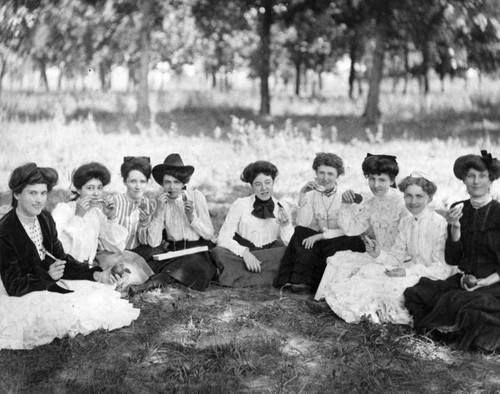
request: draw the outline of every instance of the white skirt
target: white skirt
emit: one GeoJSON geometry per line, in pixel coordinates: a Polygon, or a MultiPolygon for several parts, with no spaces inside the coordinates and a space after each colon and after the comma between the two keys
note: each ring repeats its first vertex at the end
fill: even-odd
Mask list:
{"type": "Polygon", "coordinates": [[[120,299],[120,293],[115,290],[115,285],[109,285],[83,280],[60,280],[60,285],[75,292],[64,294],[45,291],[32,292],[21,297],[8,297],[0,280],[0,349],[31,349],[37,346],[52,342],[56,338],[61,338],[65,336],[73,337],[79,334],[86,335],[98,329],[112,330],[130,325],[139,315],[140,310],[133,307],[128,300],[120,299]]]}

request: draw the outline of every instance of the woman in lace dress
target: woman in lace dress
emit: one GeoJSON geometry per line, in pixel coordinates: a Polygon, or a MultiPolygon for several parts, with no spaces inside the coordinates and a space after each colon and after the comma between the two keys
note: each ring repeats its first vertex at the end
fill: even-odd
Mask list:
{"type": "Polygon", "coordinates": [[[280,265],[279,273],[274,283],[275,287],[290,286],[293,292],[314,292],[317,288],[326,266],[326,258],[342,250],[353,250],[362,252],[366,249],[360,237],[352,237],[346,236],[340,227],[338,219],[341,202],[341,194],[338,190],[337,181],[339,176],[345,173],[342,158],[332,153],[317,153],[312,165],[316,177],[314,181],[307,182],[300,191],[297,224],[292,238],[280,265]]]}
{"type": "Polygon", "coordinates": [[[387,251],[381,250],[377,240],[367,239],[367,252],[376,260],[363,266],[350,278],[336,284],[335,292],[327,296],[328,303],[337,315],[349,323],[358,323],[363,316],[375,323],[389,322],[397,324],[410,324],[411,318],[404,305],[403,292],[406,288],[415,284],[423,275],[437,279],[446,279],[450,274],[450,267],[444,262],[444,248],[446,237],[446,221],[442,216],[429,209],[428,205],[437,189],[434,183],[422,177],[410,176],[403,179],[398,186],[404,196],[405,206],[412,215],[403,217],[399,223],[399,233],[393,246],[387,251]]]}
{"type": "Polygon", "coordinates": [[[0,349],[28,349],[51,342],[55,338],[61,338],[67,335],[72,337],[80,333],[87,334],[98,329],[110,330],[129,325],[140,313],[128,301],[120,299],[120,294],[114,290],[115,286],[96,282],[117,282],[109,272],[104,273],[100,267],[91,267],[77,261],[70,255],[66,254],[58,238],[55,224],[49,213],[44,210],[48,194],[57,182],[58,176],[56,171],[50,168],[40,168],[31,162],[14,170],[9,182],[9,186],[13,194],[13,209],[3,217],[0,224],[0,349]]]}
{"type": "MultiPolygon", "coordinates": [[[[363,173],[368,180],[368,184],[373,196],[363,201],[359,205],[355,201],[355,193],[351,190],[346,191],[342,196],[342,205],[339,215],[339,224],[346,234],[351,236],[363,234],[368,237],[376,240],[382,251],[389,251],[397,238],[400,219],[409,214],[400,195],[395,188],[395,179],[400,170],[395,157],[386,155],[374,155],[368,154],[362,164],[363,173]]],[[[328,259],[326,268],[315,296],[316,300],[324,299],[332,308],[338,297],[353,297],[352,293],[348,295],[341,294],[336,290],[339,285],[347,281],[358,272],[361,267],[374,261],[369,254],[350,251],[343,251],[336,254],[328,259]]]]}

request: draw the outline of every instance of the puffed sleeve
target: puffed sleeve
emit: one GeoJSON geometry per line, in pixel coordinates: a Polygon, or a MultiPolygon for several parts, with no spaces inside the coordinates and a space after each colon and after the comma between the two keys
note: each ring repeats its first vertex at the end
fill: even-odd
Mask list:
{"type": "Polygon", "coordinates": [[[381,250],[380,254],[375,261],[380,264],[391,266],[399,265],[403,263],[408,254],[408,242],[410,241],[411,227],[411,221],[405,220],[400,220],[398,227],[398,234],[394,243],[391,248],[388,252],[381,250]]]}
{"type": "Polygon", "coordinates": [[[313,196],[312,192],[306,193],[306,200],[303,206],[299,206],[296,221],[297,225],[300,226],[311,228],[313,222],[315,222],[313,204],[313,196]]]}
{"type": "Polygon", "coordinates": [[[207,204],[205,197],[201,191],[197,190],[193,190],[192,194],[194,205],[194,217],[191,223],[191,227],[205,240],[212,240],[214,237],[214,230],[212,222],[210,216],[207,204]]]}
{"type": "Polygon", "coordinates": [[[99,239],[104,250],[115,252],[119,252],[124,250],[126,242],[128,235],[128,230],[124,227],[119,224],[117,219],[110,220],[106,216],[101,210],[97,210],[100,225],[99,232],[99,239]]]}
{"type": "MultiPolygon", "coordinates": [[[[445,260],[447,264],[456,266],[460,264],[462,260],[463,253],[462,248],[462,237],[456,241],[453,241],[451,235],[451,227],[449,224],[447,227],[447,237],[445,245],[445,260]]],[[[451,208],[460,203],[461,202],[457,202],[453,204],[452,203],[451,208]]],[[[463,224],[464,216],[460,220],[461,224],[463,224]]],[[[466,209],[464,206],[464,210],[466,209]]]]}
{"type": "Polygon", "coordinates": [[[156,209],[156,200],[147,198],[145,201],[145,206],[143,207],[139,206],[140,211],[139,218],[139,222],[137,232],[138,239],[140,243],[154,247],[157,240],[155,238],[155,232],[151,225],[153,220],[153,216],[156,209]]]}
{"type": "Polygon", "coordinates": [[[365,200],[360,204],[352,204],[342,203],[340,208],[338,222],[340,227],[346,235],[351,236],[359,235],[366,231],[370,226],[369,221],[372,199],[365,201],[365,200]]]}
{"type": "Polygon", "coordinates": [[[59,236],[61,242],[65,251],[70,251],[71,254],[77,256],[84,256],[88,250],[93,248],[93,241],[89,239],[86,225],[83,218],[75,215],[75,207],[67,203],[58,203],[51,214],[55,222],[59,236]]]}
{"type": "MultiPolygon", "coordinates": [[[[288,245],[291,238],[294,232],[294,228],[290,219],[289,222],[284,226],[280,226],[280,237],[284,244],[288,245]]],[[[288,217],[291,218],[291,214],[289,209],[286,208],[286,204],[284,204],[280,202],[278,206],[280,208],[278,209],[283,209],[288,217]]]]}
{"type": "Polygon", "coordinates": [[[218,236],[217,245],[228,249],[237,255],[241,257],[248,248],[241,245],[233,239],[234,235],[238,228],[242,215],[243,215],[245,206],[244,205],[245,201],[241,199],[237,199],[231,206],[221,229],[218,236]]]}

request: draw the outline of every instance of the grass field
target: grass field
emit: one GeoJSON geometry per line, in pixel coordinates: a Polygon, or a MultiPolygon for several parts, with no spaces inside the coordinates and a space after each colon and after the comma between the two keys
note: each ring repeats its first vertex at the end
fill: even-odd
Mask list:
{"type": "MultiPolygon", "coordinates": [[[[191,184],[205,192],[216,229],[220,228],[230,203],[250,190],[238,180],[241,170],[249,162],[259,159],[271,160],[281,172],[275,190],[279,197],[294,205],[301,186],[314,175],[310,167],[316,151],[332,151],[345,159],[346,173],[340,180],[340,188],[351,188],[366,194],[369,190],[359,168],[367,152],[392,154],[398,157],[402,177],[413,171],[423,172],[439,186],[433,207],[440,209],[465,196],[465,187],[453,177],[452,166],[456,156],[486,148],[499,157],[500,149],[497,135],[500,131],[500,84],[491,82],[483,93],[464,94],[458,86],[445,95],[434,94],[426,100],[415,95],[406,97],[386,93],[381,106],[385,112],[382,126],[368,131],[360,118],[362,103],[333,96],[317,101],[284,97],[273,100],[276,116],[263,118],[255,114],[256,99],[245,93],[233,93],[224,96],[206,92],[167,92],[153,96],[154,124],[150,130],[140,130],[133,123],[134,99],[124,94],[69,93],[48,95],[19,93],[4,94],[0,115],[0,191],[6,191],[9,174],[17,166],[27,161],[56,168],[60,175],[58,198],[69,188],[72,169],[93,159],[106,164],[112,173],[112,182],[107,188],[110,193],[125,190],[118,175],[122,157],[128,155],[149,155],[153,164],[161,163],[168,153],[179,152],[186,163],[196,166],[191,184]]],[[[491,393],[500,391],[500,356],[477,353],[461,353],[426,337],[415,336],[409,327],[370,324],[348,325],[332,314],[312,312],[305,304],[307,298],[267,288],[245,289],[225,289],[213,284],[203,294],[172,286],[137,297],[132,302],[141,309],[141,316],[130,327],[108,333],[97,332],[85,337],[65,338],[30,351],[0,351],[0,392],[108,392],[131,393],[184,392],[254,392],[293,393],[326,392],[491,393]]],[[[151,183],[150,193],[158,192],[158,186],[151,183]]]]}

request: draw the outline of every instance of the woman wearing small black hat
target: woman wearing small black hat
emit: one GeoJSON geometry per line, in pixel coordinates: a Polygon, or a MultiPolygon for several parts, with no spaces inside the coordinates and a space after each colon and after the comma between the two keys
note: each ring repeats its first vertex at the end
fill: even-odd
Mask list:
{"type": "MultiPolygon", "coordinates": [[[[155,247],[159,246],[164,242],[167,251],[178,251],[201,246],[213,246],[214,231],[205,197],[199,190],[185,189],[194,171],[194,166],[184,164],[179,154],[175,153],[166,157],[163,164],[156,165],[151,172],[155,181],[163,187],[164,191],[157,199],[155,212],[148,229],[151,245],[155,247]]],[[[147,262],[157,275],[150,278],[145,284],[132,287],[131,293],[144,291],[175,280],[195,290],[204,291],[216,273],[216,268],[211,259],[209,252],[201,252],[159,261],[151,260],[147,262]]]]}
{"type": "Polygon", "coordinates": [[[500,348],[500,203],[492,199],[490,189],[492,182],[500,177],[500,162],[485,151],[481,151],[481,155],[467,155],[459,157],[454,163],[454,175],[464,182],[471,199],[455,203],[446,214],[448,225],[448,237],[445,249],[445,260],[450,265],[457,265],[461,272],[443,281],[435,281],[423,277],[417,285],[405,290],[405,305],[413,317],[415,330],[422,331],[436,329],[447,332],[451,331],[450,338],[456,340],[458,348],[463,350],[479,348],[494,352],[500,348]]]}

